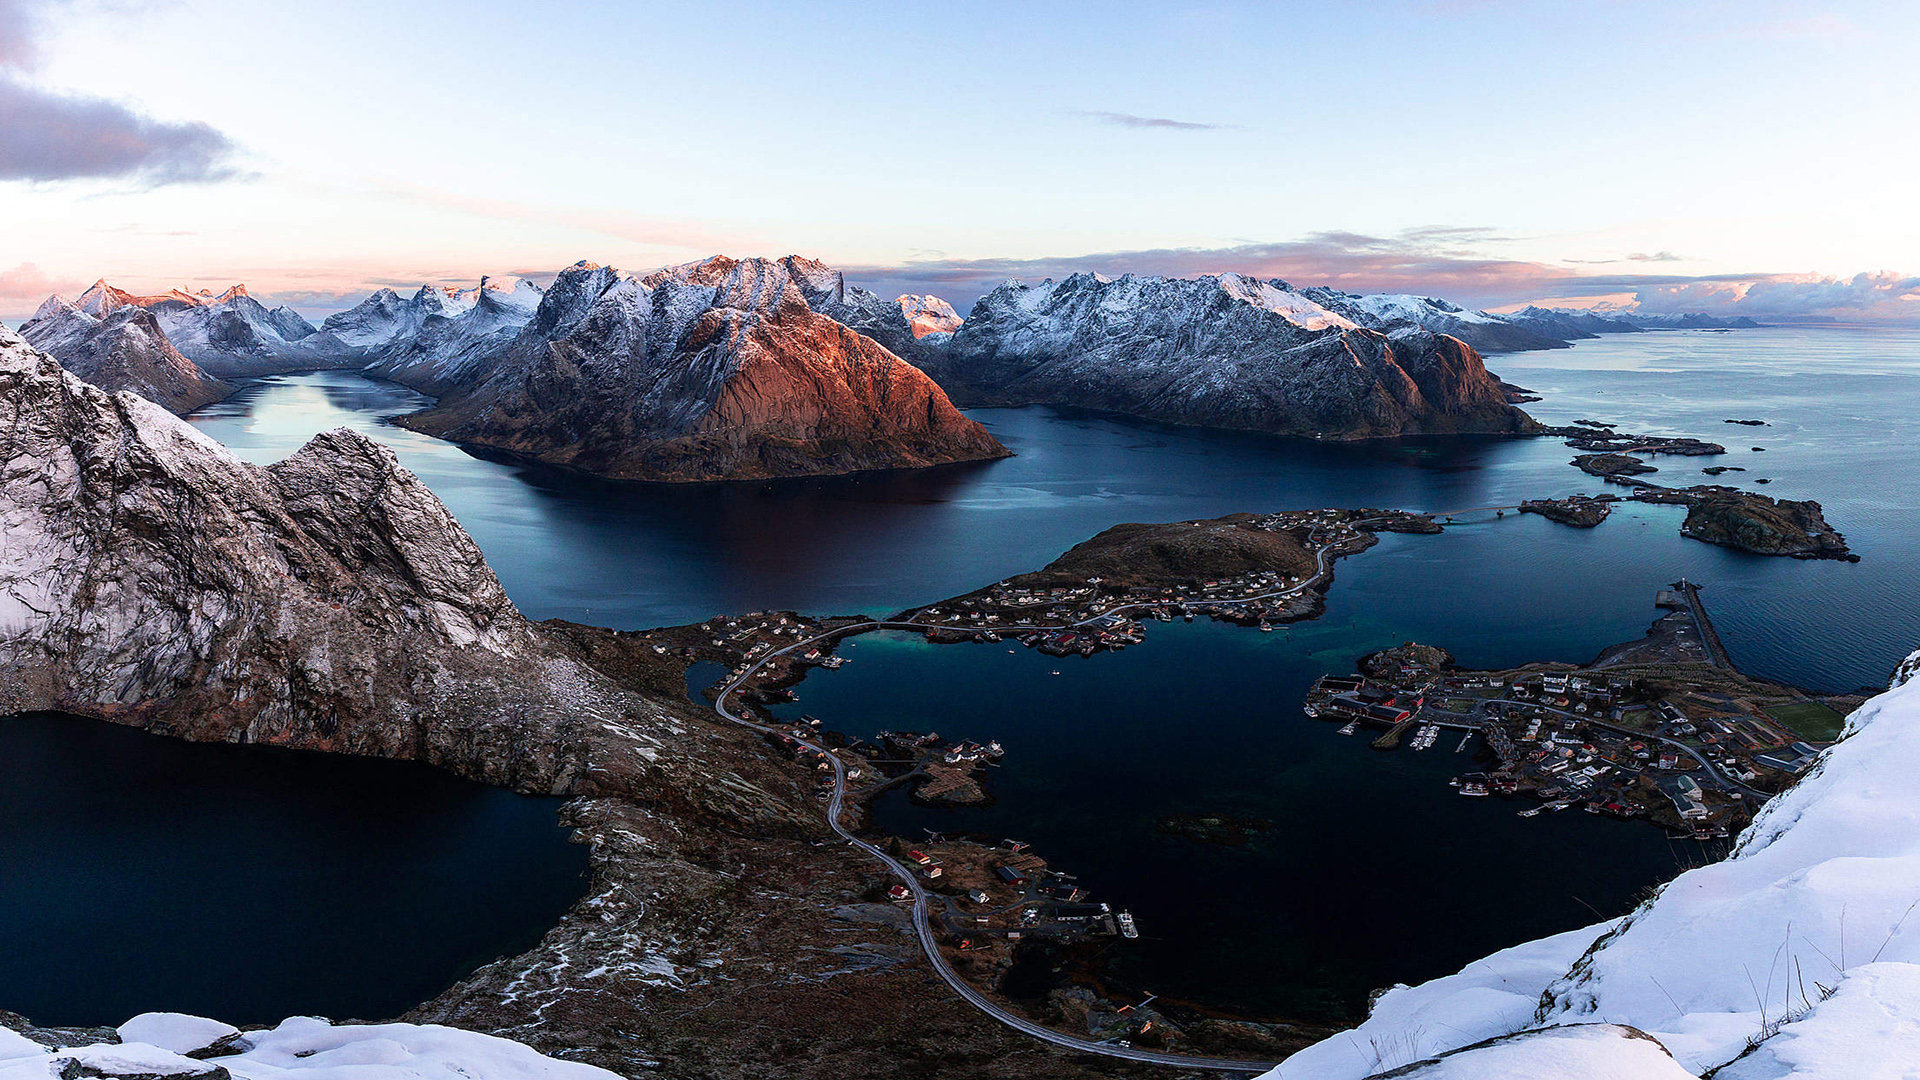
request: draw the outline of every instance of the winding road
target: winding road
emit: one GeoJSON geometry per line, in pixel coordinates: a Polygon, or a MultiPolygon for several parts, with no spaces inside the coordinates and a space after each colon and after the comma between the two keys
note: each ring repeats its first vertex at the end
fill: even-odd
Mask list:
{"type": "MultiPolygon", "coordinates": [[[[827,823],[835,834],[884,865],[912,894],[912,923],[925,955],[939,977],[963,999],[989,1017],[1018,1032],[1065,1049],[1138,1062],[1250,1076],[1271,1070],[1280,1062],[1196,1056],[1143,1049],[1069,1035],[1037,1024],[1007,1009],[958,975],[940,949],[933,923],[931,896],[910,869],[876,845],[857,836],[842,825],[847,779],[844,763],[823,744],[797,737],[799,743],[822,755],[832,764],[834,783],[826,808],[827,823]]],[[[826,641],[879,630],[895,629],[922,632],[938,628],[978,632],[978,627],[872,619],[815,635],[769,652],[722,686],[713,708],[723,719],[757,732],[793,737],[786,731],[734,713],[728,702],[732,695],[771,661],[826,641]]],[[[1208,601],[1217,604],[1237,604],[1291,596],[1320,582],[1329,572],[1328,552],[1338,543],[1321,543],[1315,547],[1316,574],[1286,589],[1228,601],[1208,601]]],[[[1109,618],[1126,610],[1162,605],[1144,602],[1112,608],[1070,625],[1077,626],[1109,618]]],[[[1021,633],[1068,628],[1057,626],[1003,628],[1021,633]]]]}

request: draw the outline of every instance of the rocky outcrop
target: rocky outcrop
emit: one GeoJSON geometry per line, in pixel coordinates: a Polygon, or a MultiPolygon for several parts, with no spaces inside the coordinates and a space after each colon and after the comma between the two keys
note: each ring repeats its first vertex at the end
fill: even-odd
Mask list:
{"type": "Polygon", "coordinates": [[[241,462],[187,424],[133,394],[110,395],[79,380],[8,332],[0,334],[0,520],[0,713],[51,708],[199,740],[263,743],[424,761],[476,779],[536,792],[671,790],[675,771],[698,768],[704,756],[656,704],[613,685],[521,617],[464,531],[431,493],[386,450],[346,430],[321,435],[292,457],[265,469],[241,462]]]}
{"type": "Polygon", "coordinates": [[[359,366],[352,358],[309,347],[304,340],[316,332],[304,318],[285,306],[269,309],[252,298],[242,284],[218,294],[177,290],[155,295],[136,295],[99,280],[75,302],[81,311],[100,319],[130,306],[150,311],[175,348],[198,364],[208,374],[223,380],[311,368],[359,366]]]}
{"type": "Polygon", "coordinates": [[[470,384],[456,388],[436,407],[403,420],[407,426],[434,435],[612,478],[677,481],[744,479],[895,469],[1002,457],[1007,453],[979,424],[962,416],[934,382],[872,339],[815,310],[787,262],[715,258],[641,276],[584,262],[559,274],[530,321],[470,384]]]}
{"type": "Polygon", "coordinates": [[[126,389],[181,415],[228,396],[234,388],[205,374],[195,363],[175,349],[149,310],[128,304],[97,318],[58,296],[49,298],[20,329],[27,342],[57,359],[65,369],[110,393],[126,389]]]}
{"type": "Polygon", "coordinates": [[[1081,274],[1033,285],[1010,281],[983,298],[949,342],[924,361],[930,374],[963,405],[1071,405],[1174,423],[1334,438],[1356,438],[1438,432],[1526,433],[1538,426],[1515,406],[1472,348],[1455,338],[1410,328],[1387,334],[1367,329],[1277,282],[1263,282],[1232,274],[1189,279],[1081,274]]]}
{"type": "Polygon", "coordinates": [[[1680,531],[1687,537],[1758,554],[1791,556],[1796,558],[1859,561],[1850,551],[1843,536],[1825,520],[1822,506],[1814,500],[1778,500],[1762,495],[1707,485],[1687,490],[1689,511],[1680,531]]]}

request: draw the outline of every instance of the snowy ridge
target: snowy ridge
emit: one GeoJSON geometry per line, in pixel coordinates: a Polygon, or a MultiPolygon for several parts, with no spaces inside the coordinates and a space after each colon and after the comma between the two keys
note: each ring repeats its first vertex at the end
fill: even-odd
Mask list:
{"type": "Polygon", "coordinates": [[[491,355],[501,350],[530,320],[545,295],[539,286],[519,278],[482,277],[477,288],[462,290],[425,285],[409,300],[383,299],[375,313],[364,312],[373,298],[356,309],[358,320],[331,317],[326,323],[343,320],[331,334],[359,341],[370,357],[369,373],[434,393],[484,373],[479,367],[491,355]]]}
{"type": "Polygon", "coordinates": [[[1096,409],[1176,423],[1339,438],[1449,431],[1504,432],[1529,430],[1533,422],[1508,402],[1505,393],[1474,351],[1459,341],[1412,327],[1391,339],[1281,283],[1231,274],[1188,279],[1078,274],[1056,281],[1006,283],[984,297],[953,336],[930,335],[913,358],[960,402],[981,405],[1052,404],[1096,409]]]}
{"type": "Polygon", "coordinates": [[[27,342],[57,359],[71,373],[110,392],[127,390],[180,414],[227,396],[233,388],[211,377],[174,347],[151,311],[133,304],[104,305],[96,295],[90,306],[106,313],[98,317],[56,295],[48,298],[20,330],[27,342]]]}
{"type": "Polygon", "coordinates": [[[99,320],[131,307],[151,312],[173,347],[197,363],[207,374],[222,378],[290,370],[303,366],[328,366],[306,342],[316,329],[297,313],[283,306],[269,309],[252,298],[244,285],[235,285],[216,295],[209,291],[189,292],[177,289],[158,295],[136,295],[100,280],[83,293],[74,305],[82,312],[99,320]]]}
{"type": "Polygon", "coordinates": [[[1625,918],[1505,950],[1448,977],[1387,992],[1361,1026],[1308,1048],[1268,1075],[1279,1080],[1355,1080],[1440,1056],[1440,1062],[1399,1075],[1423,1077],[1643,1076],[1653,1080],[1714,1075],[1717,1080],[1909,1078],[1920,1053],[1920,809],[1920,685],[1909,677],[1920,658],[1916,652],[1892,689],[1862,706],[1813,772],[1763,808],[1725,861],[1686,872],[1625,918]],[[1645,1050],[1624,1034],[1599,1039],[1585,1050],[1597,1063],[1578,1071],[1545,1071],[1552,1040],[1522,1040],[1446,1055],[1489,1039],[1589,1024],[1616,1025],[1655,1040],[1672,1058],[1671,1066],[1637,1072],[1603,1071],[1645,1050]]]}
{"type": "Polygon", "coordinates": [[[634,479],[716,479],[848,472],[997,457],[1006,453],[979,425],[961,416],[934,382],[889,350],[820,309],[839,310],[849,318],[888,313],[900,339],[915,340],[900,306],[846,287],[837,272],[801,258],[736,260],[719,256],[638,275],[585,261],[560,272],[523,328],[498,330],[462,359],[459,379],[395,378],[444,390],[441,404],[408,420],[417,429],[603,475],[634,479]]]}
{"type": "Polygon", "coordinates": [[[244,1032],[216,1021],[179,1014],[150,1013],[132,1018],[116,1032],[117,1041],[63,1047],[38,1043],[28,1036],[0,1026],[0,1080],[51,1080],[78,1076],[197,1080],[496,1080],[616,1080],[618,1075],[591,1065],[546,1057],[522,1044],[495,1036],[440,1026],[398,1023],[338,1025],[313,1017],[291,1017],[272,1029],[244,1032]]]}

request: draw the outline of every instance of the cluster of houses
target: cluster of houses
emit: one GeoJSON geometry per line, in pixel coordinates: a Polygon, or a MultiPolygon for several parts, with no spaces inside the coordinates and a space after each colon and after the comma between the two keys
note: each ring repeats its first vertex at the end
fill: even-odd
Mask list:
{"type": "MultiPolygon", "coordinates": [[[[1656,697],[1632,672],[1550,671],[1511,676],[1446,674],[1408,661],[1372,667],[1373,676],[1326,676],[1316,683],[1305,704],[1306,714],[1345,722],[1348,733],[1361,724],[1398,731],[1420,724],[1476,732],[1497,763],[1493,771],[1468,774],[1454,780],[1462,795],[1529,794],[1546,805],[1522,812],[1526,817],[1583,803],[1589,811],[1627,818],[1652,814],[1702,836],[1721,835],[1750,816],[1762,794],[1747,786],[1770,770],[1791,775],[1804,771],[1819,755],[1819,746],[1792,738],[1773,723],[1704,694],[1678,694],[1695,712],[1666,697],[1656,697]]],[[[1383,737],[1375,746],[1396,745],[1383,737]]]]}

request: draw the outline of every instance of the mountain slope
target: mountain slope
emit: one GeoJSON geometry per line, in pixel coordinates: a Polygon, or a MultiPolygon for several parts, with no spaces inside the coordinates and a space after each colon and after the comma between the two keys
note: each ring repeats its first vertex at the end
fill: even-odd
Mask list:
{"type": "Polygon", "coordinates": [[[1300,289],[1298,293],[1366,328],[1388,333],[1415,328],[1455,337],[1481,352],[1509,352],[1569,347],[1568,340],[1516,324],[1505,317],[1464,309],[1444,300],[1407,294],[1356,294],[1323,287],[1300,289]]]}
{"type": "MultiPolygon", "coordinates": [[[[1285,1080],[1354,1080],[1434,1057],[1440,1061],[1403,1075],[1482,1077],[1636,1075],[1593,1071],[1548,1073],[1539,1057],[1494,1061],[1473,1044],[1522,1032],[1593,1023],[1629,1026],[1671,1052],[1676,1069],[1646,1075],[1701,1076],[1714,1069],[1717,1080],[1905,1076],[1920,1050],[1920,867],[1920,792],[1913,783],[1920,760],[1920,653],[1909,658],[1889,691],[1869,701],[1849,718],[1844,736],[1798,784],[1766,804],[1725,860],[1685,872],[1625,918],[1509,949],[1443,979],[1387,992],[1361,1027],[1310,1047],[1268,1075],[1285,1080]]],[[[1630,1052],[1618,1036],[1612,1061],[1630,1052]]]]}
{"type": "Polygon", "coordinates": [[[499,354],[474,363],[475,383],[457,388],[437,406],[404,421],[417,430],[614,478],[658,480],[744,479],[914,467],[1004,456],[1006,452],[980,425],[961,416],[931,379],[875,342],[811,308],[787,263],[719,257],[641,276],[584,262],[560,273],[529,323],[499,354]]]}
{"type": "Polygon", "coordinates": [[[433,495],[386,450],[347,430],[323,434],[293,456],[265,469],[243,463],[190,426],[136,395],[106,393],[81,381],[10,333],[0,330],[0,509],[6,532],[0,551],[0,714],[41,708],[90,715],[194,739],[257,742],[426,761],[480,780],[541,792],[573,790],[583,783],[589,755],[633,763],[602,776],[602,784],[641,774],[674,738],[660,709],[573,660],[518,614],[469,537],[433,495]]]}
{"type": "Polygon", "coordinates": [[[1174,423],[1342,438],[1434,432],[1523,432],[1536,425],[1514,406],[1472,349],[1456,339],[1412,328],[1389,335],[1366,329],[1277,282],[1263,282],[1232,274],[1189,279],[1081,274],[1035,285],[1011,281],[984,297],[958,331],[923,360],[927,371],[963,405],[1055,404],[1090,408],[1174,423]]]}
{"type": "Polygon", "coordinates": [[[26,341],[57,359],[67,371],[109,392],[128,390],[181,415],[228,396],[234,388],[203,373],[196,364],[175,349],[150,311],[136,306],[121,306],[98,318],[57,296],[49,298],[20,329],[26,341]]]}
{"type": "Polygon", "coordinates": [[[218,378],[246,377],[306,368],[359,366],[346,357],[338,357],[306,346],[305,341],[316,332],[309,322],[287,307],[267,308],[251,297],[243,285],[235,285],[219,295],[173,290],[164,294],[140,296],[98,281],[75,302],[80,310],[98,319],[130,307],[151,311],[175,349],[196,362],[208,374],[218,378]]]}

